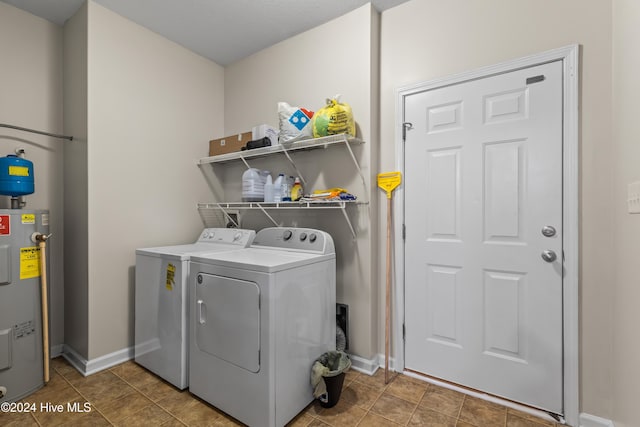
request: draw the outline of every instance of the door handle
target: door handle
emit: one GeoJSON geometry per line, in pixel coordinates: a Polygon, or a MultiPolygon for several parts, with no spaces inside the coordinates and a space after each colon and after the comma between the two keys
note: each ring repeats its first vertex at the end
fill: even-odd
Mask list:
{"type": "Polygon", "coordinates": [[[201,325],[206,323],[206,306],[203,301],[204,300],[199,300],[197,301],[198,313],[198,321],[201,325]]]}
{"type": "Polygon", "coordinates": [[[549,263],[554,262],[557,258],[557,257],[556,253],[552,250],[544,250],[541,255],[542,259],[547,262],[549,263]]]}

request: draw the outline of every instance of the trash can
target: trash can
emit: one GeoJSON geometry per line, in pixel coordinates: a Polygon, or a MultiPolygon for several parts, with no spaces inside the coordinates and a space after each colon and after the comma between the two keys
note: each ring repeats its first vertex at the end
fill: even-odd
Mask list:
{"type": "Polygon", "coordinates": [[[329,408],[334,406],[338,403],[341,393],[345,377],[345,373],[351,366],[351,362],[347,354],[341,351],[330,351],[323,354],[314,361],[311,372],[311,381],[314,397],[318,399],[322,407],[329,408]]]}

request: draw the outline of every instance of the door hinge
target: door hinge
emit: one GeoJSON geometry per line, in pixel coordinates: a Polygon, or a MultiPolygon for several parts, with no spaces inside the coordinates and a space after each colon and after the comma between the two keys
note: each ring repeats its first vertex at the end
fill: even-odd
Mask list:
{"type": "Polygon", "coordinates": [[[405,340],[406,334],[406,330],[405,325],[403,322],[402,329],[402,336],[403,340],[405,340]]]}
{"type": "Polygon", "coordinates": [[[402,123],[402,138],[404,143],[406,140],[406,131],[409,130],[413,129],[413,126],[411,122],[406,122],[402,123]]]}
{"type": "Polygon", "coordinates": [[[404,242],[406,239],[406,226],[404,223],[402,226],[402,238],[404,242]]]}

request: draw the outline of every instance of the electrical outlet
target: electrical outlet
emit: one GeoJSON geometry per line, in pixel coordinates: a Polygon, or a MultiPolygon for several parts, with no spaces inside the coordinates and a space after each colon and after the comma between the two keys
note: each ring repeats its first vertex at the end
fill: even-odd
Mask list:
{"type": "Polygon", "coordinates": [[[628,197],[627,195],[628,213],[631,214],[640,214],[640,181],[632,183],[628,184],[628,197]]]}
{"type": "Polygon", "coordinates": [[[227,210],[226,213],[225,217],[226,221],[226,228],[240,228],[241,221],[240,212],[237,210],[227,210]]]}

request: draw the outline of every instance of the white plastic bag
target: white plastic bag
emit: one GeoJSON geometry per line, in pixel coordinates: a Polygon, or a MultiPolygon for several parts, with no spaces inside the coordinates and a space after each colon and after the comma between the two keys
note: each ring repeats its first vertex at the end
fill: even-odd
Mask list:
{"type": "Polygon", "coordinates": [[[287,143],[305,139],[311,139],[313,135],[311,120],[313,116],[313,112],[299,107],[293,107],[285,102],[278,102],[279,128],[279,139],[280,143],[287,143]]]}

